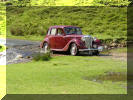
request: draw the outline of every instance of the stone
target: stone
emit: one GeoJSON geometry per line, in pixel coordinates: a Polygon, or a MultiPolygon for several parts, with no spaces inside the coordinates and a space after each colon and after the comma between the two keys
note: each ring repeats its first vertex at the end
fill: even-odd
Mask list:
{"type": "Polygon", "coordinates": [[[113,43],[112,42],[111,47],[117,47],[117,43],[113,43]]]}
{"type": "Polygon", "coordinates": [[[29,58],[28,59],[32,57],[28,56],[25,58],[29,58]]]}
{"type": "Polygon", "coordinates": [[[16,58],[23,58],[23,56],[21,55],[17,55],[16,58]]]}

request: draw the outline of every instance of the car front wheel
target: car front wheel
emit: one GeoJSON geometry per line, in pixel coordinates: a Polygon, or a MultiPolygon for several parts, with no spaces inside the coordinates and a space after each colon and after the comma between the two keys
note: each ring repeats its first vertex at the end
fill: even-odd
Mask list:
{"type": "Polygon", "coordinates": [[[73,56],[76,56],[78,53],[78,49],[76,44],[74,43],[72,43],[71,46],[70,50],[70,54],[73,56]]]}
{"type": "Polygon", "coordinates": [[[50,51],[50,49],[48,43],[44,43],[43,47],[41,51],[43,53],[49,53],[50,51]]]}

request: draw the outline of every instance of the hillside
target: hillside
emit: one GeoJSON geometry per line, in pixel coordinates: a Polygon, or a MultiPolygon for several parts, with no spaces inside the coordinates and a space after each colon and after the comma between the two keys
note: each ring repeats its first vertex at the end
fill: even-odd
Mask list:
{"type": "Polygon", "coordinates": [[[5,7],[3,3],[0,3],[0,38],[3,37],[5,37],[6,31],[6,13],[5,15],[6,11],[5,13],[5,7]]]}
{"type": "Polygon", "coordinates": [[[92,35],[99,36],[102,38],[113,38],[126,37],[127,35],[127,14],[126,7],[121,8],[115,7],[7,7],[7,35],[25,36],[30,35],[38,35],[36,36],[42,35],[42,36],[46,35],[47,28],[53,25],[73,25],[78,26],[82,28],[83,34],[87,34],[92,35]]]}

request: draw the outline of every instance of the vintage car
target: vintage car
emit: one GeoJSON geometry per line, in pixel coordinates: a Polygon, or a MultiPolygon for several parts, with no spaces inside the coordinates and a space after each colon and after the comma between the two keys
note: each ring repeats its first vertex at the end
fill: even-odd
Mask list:
{"type": "Polygon", "coordinates": [[[70,54],[74,56],[78,54],[80,52],[87,52],[89,54],[99,55],[99,52],[102,51],[103,47],[101,44],[101,41],[96,38],[89,35],[83,35],[80,27],[72,26],[68,26],[64,25],[66,26],[52,26],[48,29],[46,37],[44,39],[40,45],[40,47],[42,50],[42,52],[47,53],[49,51],[66,51],[70,52],[70,54]]]}

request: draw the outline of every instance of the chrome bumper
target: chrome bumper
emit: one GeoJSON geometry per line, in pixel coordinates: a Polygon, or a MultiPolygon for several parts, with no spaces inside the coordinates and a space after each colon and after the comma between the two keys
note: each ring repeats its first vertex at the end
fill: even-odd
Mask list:
{"type": "Polygon", "coordinates": [[[99,47],[95,49],[96,48],[84,49],[79,49],[79,51],[93,51],[98,50],[99,51],[103,51],[103,46],[99,46],[99,47]]]}

